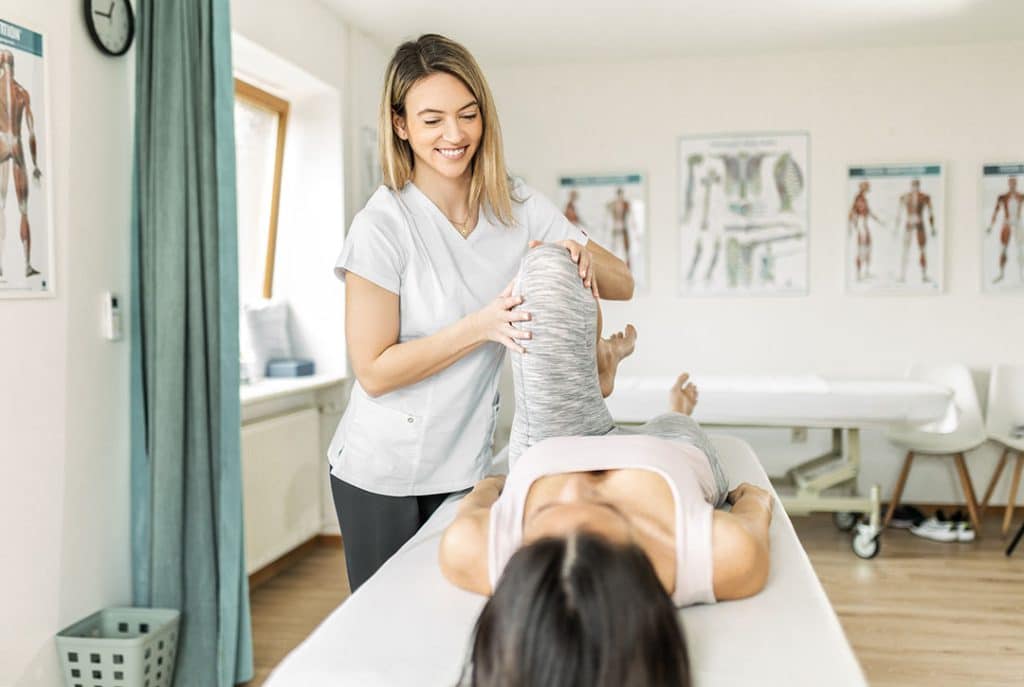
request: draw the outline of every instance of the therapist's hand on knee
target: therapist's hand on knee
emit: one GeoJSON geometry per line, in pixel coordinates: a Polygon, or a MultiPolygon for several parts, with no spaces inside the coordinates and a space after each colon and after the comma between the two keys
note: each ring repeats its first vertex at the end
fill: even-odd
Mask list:
{"type": "Polygon", "coordinates": [[[531,332],[514,327],[512,323],[531,320],[531,315],[528,311],[512,309],[524,302],[523,296],[512,296],[513,280],[497,298],[484,308],[470,315],[471,321],[479,339],[500,343],[514,352],[525,353],[525,349],[517,341],[532,338],[531,332]]]}
{"type": "MultiPolygon", "coordinates": [[[[580,277],[582,278],[584,286],[592,291],[595,298],[599,297],[593,259],[589,250],[584,246],[573,240],[562,240],[554,243],[567,249],[573,262],[578,264],[580,277]]],[[[535,240],[529,242],[528,248],[532,249],[543,244],[542,241],[535,240]]]]}

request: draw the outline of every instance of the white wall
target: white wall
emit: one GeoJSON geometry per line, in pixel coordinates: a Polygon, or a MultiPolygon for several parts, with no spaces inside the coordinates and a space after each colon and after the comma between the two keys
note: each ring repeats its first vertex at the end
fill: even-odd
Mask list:
{"type": "Polygon", "coordinates": [[[368,198],[363,196],[363,190],[370,181],[367,177],[362,157],[364,153],[360,138],[362,129],[367,127],[377,131],[379,108],[386,67],[391,55],[385,48],[353,27],[349,34],[349,61],[347,135],[347,172],[346,197],[347,201],[346,226],[351,223],[351,219],[363,206],[368,198]]]}
{"type": "Polygon", "coordinates": [[[0,578],[0,603],[6,621],[0,629],[0,685],[56,685],[60,682],[53,633],[96,608],[130,602],[128,459],[128,342],[108,343],[100,335],[101,293],[108,290],[127,297],[131,162],[130,153],[133,104],[133,55],[118,59],[105,58],[94,48],[80,19],[80,2],[17,0],[5,4],[4,18],[45,34],[50,109],[48,126],[53,168],[44,170],[44,183],[53,185],[57,290],[54,300],[0,301],[0,380],[0,458],[5,468],[0,490],[0,518],[5,523],[0,578]]]}
{"type": "MultiPolygon", "coordinates": [[[[1024,340],[1024,297],[981,296],[977,198],[981,162],[1024,158],[1024,137],[1019,133],[1024,91],[1006,86],[1007,67],[1024,51],[1024,42],[1013,43],[860,50],[754,57],[684,59],[601,65],[484,66],[499,106],[509,166],[534,186],[554,198],[559,174],[640,170],[648,175],[652,288],[628,304],[606,305],[606,328],[634,322],[640,331],[639,352],[620,368],[622,374],[672,374],[681,369],[707,373],[814,373],[852,377],[899,377],[910,361],[962,361],[978,371],[979,393],[985,394],[986,368],[994,362],[1024,362],[1022,349],[1009,343],[1024,340]],[[679,242],[674,228],[678,199],[677,144],[679,135],[730,131],[805,130],[811,132],[811,179],[810,295],[802,298],[677,298],[679,242]],[[845,164],[855,162],[926,161],[939,159],[948,163],[946,292],[940,297],[853,297],[844,295],[845,164]]],[[[960,499],[952,468],[938,462],[916,465],[905,495],[910,501],[952,502],[960,499]]],[[[880,482],[887,495],[903,458],[880,437],[870,433],[865,439],[866,466],[863,483],[880,482]]],[[[760,434],[758,448],[769,463],[811,450],[811,445],[789,447],[786,438],[760,434]]],[[[993,449],[970,457],[976,490],[982,490],[994,465],[993,449]]],[[[1005,500],[1005,479],[995,498],[1005,500]]]]}

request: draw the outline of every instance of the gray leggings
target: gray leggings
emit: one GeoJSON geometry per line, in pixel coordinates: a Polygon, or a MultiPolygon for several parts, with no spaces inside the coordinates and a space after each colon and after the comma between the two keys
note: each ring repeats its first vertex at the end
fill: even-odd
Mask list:
{"type": "Polygon", "coordinates": [[[596,360],[597,322],[597,304],[590,291],[583,286],[576,265],[562,246],[548,244],[529,250],[522,262],[513,293],[524,297],[522,308],[531,313],[531,319],[519,325],[532,332],[532,339],[525,341],[526,354],[511,354],[516,404],[509,449],[510,467],[526,449],[543,439],[562,436],[589,436],[611,434],[645,434],[688,443],[697,447],[707,456],[718,486],[717,506],[723,505],[728,489],[728,482],[715,449],[698,423],[688,416],[673,412],[661,415],[640,426],[619,428],[614,423],[601,394],[596,360]]]}

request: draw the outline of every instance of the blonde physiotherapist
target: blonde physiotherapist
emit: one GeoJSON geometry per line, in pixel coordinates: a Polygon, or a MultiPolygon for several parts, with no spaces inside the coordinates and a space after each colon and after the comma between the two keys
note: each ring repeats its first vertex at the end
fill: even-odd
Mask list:
{"type": "Polygon", "coordinates": [[[344,540],[350,585],[353,591],[369,578],[422,524],[450,493],[471,487],[488,472],[498,403],[497,386],[505,349],[522,350],[518,340],[529,335],[511,324],[528,318],[528,308],[511,311],[522,299],[508,295],[521,259],[533,242],[558,242],[569,250],[586,285],[608,299],[629,299],[634,282],[626,265],[570,224],[550,201],[508,177],[504,162],[500,129],[492,95],[475,60],[463,46],[435,34],[399,46],[387,69],[378,128],[384,183],[354,218],[335,269],[346,284],[346,337],[355,380],[348,406],[329,448],[332,492],[344,540]]]}

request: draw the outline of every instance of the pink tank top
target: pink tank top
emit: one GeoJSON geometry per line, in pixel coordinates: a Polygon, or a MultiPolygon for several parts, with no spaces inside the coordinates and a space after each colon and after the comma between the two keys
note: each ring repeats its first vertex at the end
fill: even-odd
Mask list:
{"type": "Polygon", "coordinates": [[[491,509],[488,536],[488,569],[490,582],[493,590],[506,564],[522,544],[523,520],[526,497],[532,484],[541,477],[560,473],[632,468],[649,470],[663,476],[674,497],[675,513],[676,573],[673,600],[679,607],[699,603],[713,603],[711,533],[713,506],[716,490],[714,477],[708,459],[700,449],[683,442],[642,435],[605,435],[582,437],[562,437],[543,440],[527,450],[511,468],[502,493],[491,509]]]}

